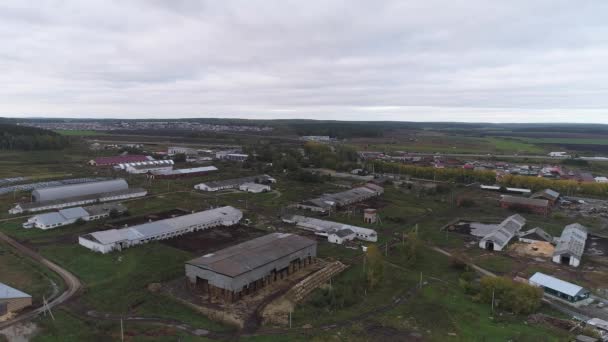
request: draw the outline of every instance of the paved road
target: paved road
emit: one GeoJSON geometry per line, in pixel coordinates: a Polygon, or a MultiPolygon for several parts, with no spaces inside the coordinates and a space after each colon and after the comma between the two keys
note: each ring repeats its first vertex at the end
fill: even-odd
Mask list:
{"type": "MultiPolygon", "coordinates": [[[[19,253],[28,257],[41,264],[45,267],[60,275],[66,285],[67,289],[63,293],[56,297],[51,299],[48,304],[51,309],[65,302],[74,296],[78,292],[82,285],[79,279],[69,272],[56,264],[43,257],[39,254],[19,243],[0,231],[0,240],[4,241],[16,249],[19,253]]],[[[31,319],[42,313],[45,310],[41,307],[22,314],[11,320],[4,322],[0,322],[0,330],[16,323],[31,319]]]]}

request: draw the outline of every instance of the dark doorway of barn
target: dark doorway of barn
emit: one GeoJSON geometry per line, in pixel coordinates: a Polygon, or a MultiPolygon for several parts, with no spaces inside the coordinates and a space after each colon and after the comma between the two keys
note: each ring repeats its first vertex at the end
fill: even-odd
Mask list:
{"type": "Polygon", "coordinates": [[[570,263],[570,256],[566,255],[562,255],[560,258],[560,262],[563,264],[569,265],[570,263]]]}
{"type": "Polygon", "coordinates": [[[491,241],[486,241],[486,250],[494,250],[494,243],[491,241]]]}

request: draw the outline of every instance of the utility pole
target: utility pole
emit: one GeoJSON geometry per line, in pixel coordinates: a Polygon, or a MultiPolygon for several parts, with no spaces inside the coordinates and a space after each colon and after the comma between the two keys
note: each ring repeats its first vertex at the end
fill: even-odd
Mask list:
{"type": "Polygon", "coordinates": [[[365,274],[366,266],[366,255],[364,255],[363,262],[363,274],[365,274]]]}
{"type": "Polygon", "coordinates": [[[491,306],[492,310],[492,314],[494,311],[494,304],[495,294],[495,290],[493,287],[492,296],[492,302],[491,306]]]}
{"type": "Polygon", "coordinates": [[[289,315],[289,327],[291,330],[292,326],[292,310],[290,310],[289,315]]]}
{"type": "Polygon", "coordinates": [[[122,316],[120,321],[121,335],[121,341],[125,342],[124,341],[124,331],[123,320],[122,316]]]}
{"type": "Polygon", "coordinates": [[[422,272],[420,272],[419,287],[420,288],[422,288],[422,272]]]}
{"type": "Polygon", "coordinates": [[[48,302],[45,297],[44,295],[43,297],[43,301],[44,313],[46,317],[47,310],[54,322],[54,316],[49,305],[48,306],[48,302]]]}

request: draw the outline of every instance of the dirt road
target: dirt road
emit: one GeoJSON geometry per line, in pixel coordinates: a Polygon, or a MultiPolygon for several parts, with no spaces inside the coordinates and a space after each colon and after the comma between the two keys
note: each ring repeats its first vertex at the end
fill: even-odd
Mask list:
{"type": "MultiPolygon", "coordinates": [[[[56,264],[43,257],[39,254],[16,241],[0,231],[0,240],[4,241],[17,250],[21,254],[28,257],[41,264],[45,267],[58,274],[63,280],[66,285],[67,289],[58,296],[54,298],[50,298],[48,305],[51,309],[65,302],[74,296],[78,292],[82,285],[79,279],[69,272],[56,264]]],[[[16,323],[31,319],[44,312],[44,308],[42,307],[24,313],[11,320],[0,323],[0,330],[16,323]]]]}

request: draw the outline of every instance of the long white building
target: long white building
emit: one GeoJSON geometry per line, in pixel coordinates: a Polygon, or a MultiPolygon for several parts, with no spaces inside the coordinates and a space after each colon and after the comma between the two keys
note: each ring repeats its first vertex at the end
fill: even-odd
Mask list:
{"type": "Polygon", "coordinates": [[[51,229],[72,224],[81,219],[85,221],[90,221],[109,217],[111,212],[114,211],[121,214],[127,210],[121,203],[115,204],[110,203],[108,204],[102,204],[85,207],[78,207],[59,210],[60,211],[41,214],[30,217],[22,226],[25,228],[37,228],[45,230],[51,229]]]}
{"type": "Polygon", "coordinates": [[[154,173],[161,172],[168,172],[172,170],[174,165],[174,160],[153,160],[155,161],[140,162],[134,163],[120,164],[119,167],[127,172],[131,174],[145,174],[149,172],[154,173]]]}
{"type": "Polygon", "coordinates": [[[79,237],[79,244],[95,252],[108,253],[115,250],[121,250],[133,246],[150,242],[172,238],[196,231],[208,229],[219,226],[231,226],[236,224],[241,220],[243,215],[241,211],[231,206],[227,206],[191,214],[144,224],[122,229],[114,229],[90,233],[79,237]]]}
{"type": "Polygon", "coordinates": [[[378,238],[376,231],[371,229],[335,222],[317,219],[315,218],[298,215],[294,215],[283,219],[284,222],[294,224],[306,230],[314,232],[317,235],[327,237],[329,242],[341,244],[346,240],[358,239],[365,241],[376,242],[378,238]]]}
{"type": "Polygon", "coordinates": [[[147,195],[147,190],[140,187],[116,191],[73,197],[61,199],[36,202],[20,203],[9,210],[9,214],[17,214],[25,212],[37,212],[60,209],[97,203],[124,200],[134,198],[142,197],[147,195]]]}
{"type": "Polygon", "coordinates": [[[276,183],[276,179],[275,179],[268,175],[262,174],[264,175],[259,175],[239,178],[222,180],[214,181],[210,181],[205,183],[201,183],[194,186],[196,190],[213,192],[222,190],[231,189],[236,189],[245,184],[250,183],[259,183],[263,184],[276,183]]]}

